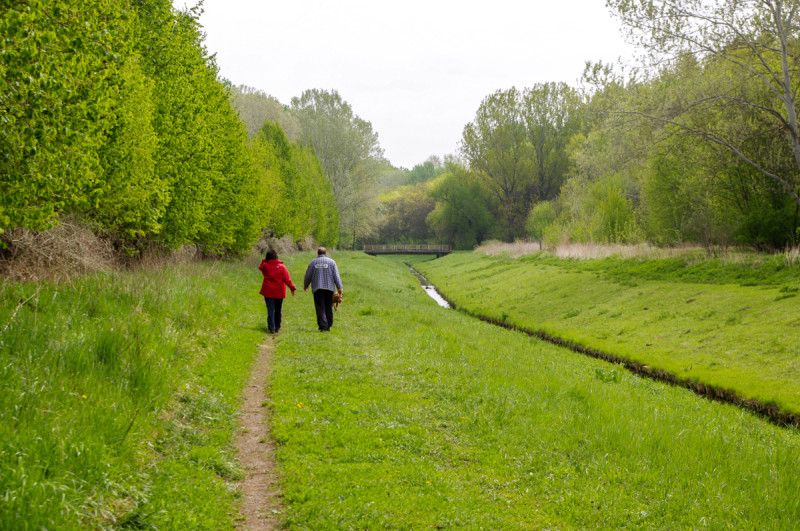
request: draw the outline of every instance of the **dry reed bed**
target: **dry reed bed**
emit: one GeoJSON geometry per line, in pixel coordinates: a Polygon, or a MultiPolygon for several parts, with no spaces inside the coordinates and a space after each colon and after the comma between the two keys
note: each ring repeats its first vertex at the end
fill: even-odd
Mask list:
{"type": "MultiPolygon", "coordinates": [[[[569,243],[559,245],[553,249],[547,249],[538,242],[518,241],[512,243],[489,241],[476,248],[475,252],[491,256],[504,254],[516,258],[545,251],[559,258],[586,260],[614,257],[626,259],[649,259],[653,260],[680,257],[699,260],[703,260],[711,256],[729,263],[759,263],[758,254],[751,251],[736,249],[718,249],[711,252],[703,247],[690,245],[671,247],[660,247],[645,243],[629,245],[617,244],[569,243]]],[[[791,266],[800,265],[800,246],[786,249],[782,254],[785,263],[791,266]]]]}

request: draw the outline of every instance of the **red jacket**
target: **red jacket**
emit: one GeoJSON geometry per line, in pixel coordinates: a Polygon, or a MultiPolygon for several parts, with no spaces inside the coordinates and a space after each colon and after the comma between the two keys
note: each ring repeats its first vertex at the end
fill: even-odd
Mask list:
{"type": "Polygon", "coordinates": [[[263,260],[259,267],[264,277],[260,293],[264,297],[276,299],[282,299],[286,297],[286,290],[285,286],[289,286],[293,294],[296,288],[292,282],[288,271],[281,261],[275,259],[267,261],[263,260]]]}

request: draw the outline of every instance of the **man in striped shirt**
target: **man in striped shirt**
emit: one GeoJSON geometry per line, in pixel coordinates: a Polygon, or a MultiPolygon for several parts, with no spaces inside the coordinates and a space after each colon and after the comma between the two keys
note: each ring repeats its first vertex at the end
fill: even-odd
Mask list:
{"type": "Polygon", "coordinates": [[[321,247],[317,250],[318,256],[310,262],[304,277],[304,288],[306,292],[311,285],[313,294],[318,326],[321,332],[329,331],[333,323],[333,294],[335,289],[341,295],[343,291],[342,283],[336,262],[327,256],[327,248],[321,247]]]}

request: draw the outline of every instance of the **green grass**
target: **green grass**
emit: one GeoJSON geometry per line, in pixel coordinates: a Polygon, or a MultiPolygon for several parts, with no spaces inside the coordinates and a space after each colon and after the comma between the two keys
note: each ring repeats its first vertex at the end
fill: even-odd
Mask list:
{"type": "MultiPolygon", "coordinates": [[[[619,368],[477,320],[462,313],[441,309],[426,295],[398,259],[368,257],[362,254],[336,253],[345,286],[345,299],[331,334],[317,333],[310,294],[300,292],[285,304],[286,320],[274,358],[270,403],[286,508],[284,523],[289,529],[422,529],[426,528],[509,529],[726,529],[730,528],[793,529],[800,520],[800,437],[797,431],[781,429],[732,406],[706,401],[685,390],[634,377],[619,368]]],[[[487,293],[520,291],[519,285],[485,284],[473,287],[487,293]]],[[[463,255],[435,261],[460,273],[463,255]]],[[[287,262],[295,278],[302,274],[307,256],[287,262]]],[[[586,310],[573,303],[579,313],[567,319],[580,319],[586,310]]],[[[430,262],[424,269],[445,275],[430,262]]],[[[457,281],[449,277],[449,294],[457,281]]]]}
{"type": "MultiPolygon", "coordinates": [[[[269,400],[284,500],[283,524],[290,529],[462,528],[473,529],[649,529],[740,528],[793,529],[800,518],[800,433],[776,427],[735,407],[703,400],[687,391],[632,376],[619,368],[436,306],[398,258],[374,258],[358,253],[336,253],[345,285],[345,297],[331,333],[317,333],[311,294],[301,290],[284,304],[285,320],[274,355],[269,400]]],[[[242,474],[231,446],[241,391],[265,329],[265,308],[257,293],[261,278],[253,265],[220,263],[86,277],[68,285],[46,285],[25,306],[18,305],[36,291],[34,284],[0,284],[0,331],[0,371],[0,529],[232,529],[237,523],[237,491],[231,483],[242,474]]],[[[515,261],[469,261],[465,254],[428,263],[410,258],[424,272],[442,264],[455,274],[467,266],[514,271],[515,261]]],[[[562,322],[581,320],[590,311],[571,299],[559,311],[562,322]]],[[[285,258],[298,284],[311,254],[285,258]]],[[[445,282],[444,291],[469,288],[460,280],[445,282]]],[[[560,275],[585,275],[611,283],[595,273],[565,270],[560,275]]],[[[792,293],[772,286],[758,289],[773,296],[792,293]]],[[[607,308],[607,319],[622,319],[626,311],[607,308]]],[[[505,287],[496,283],[481,288],[488,294],[505,287]]]]}
{"type": "Polygon", "coordinates": [[[543,252],[520,257],[519,262],[541,265],[551,265],[573,271],[594,272],[606,278],[622,282],[630,282],[638,280],[652,280],[704,284],[733,284],[745,286],[774,286],[797,285],[800,281],[800,264],[796,264],[784,255],[738,254],[731,258],[710,258],[702,253],[695,253],[680,257],[659,259],[629,258],[612,257],[600,259],[561,259],[543,252]]]}
{"type": "Polygon", "coordinates": [[[232,529],[237,513],[237,494],[230,481],[242,475],[230,443],[235,430],[240,391],[248,377],[256,346],[265,336],[263,301],[257,295],[260,277],[251,265],[217,263],[89,276],[67,284],[42,284],[37,294],[24,306],[19,304],[36,292],[37,285],[3,282],[0,286],[0,331],[0,368],[0,529],[78,529],[97,528],[232,529]]]}
{"type": "Polygon", "coordinates": [[[777,259],[760,266],[752,264],[730,264],[714,261],[691,264],[674,260],[562,260],[536,255],[517,260],[506,257],[489,257],[471,253],[457,253],[438,260],[419,264],[419,269],[451,300],[466,311],[534,331],[541,331],[574,343],[669,372],[683,380],[708,384],[766,404],[773,404],[785,412],[800,414],[800,364],[797,357],[800,326],[800,300],[796,297],[800,268],[781,267],[777,259]]]}

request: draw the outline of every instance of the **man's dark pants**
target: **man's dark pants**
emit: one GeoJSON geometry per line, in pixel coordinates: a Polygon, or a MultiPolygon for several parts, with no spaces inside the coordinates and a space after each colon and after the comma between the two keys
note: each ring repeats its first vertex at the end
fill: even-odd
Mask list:
{"type": "Polygon", "coordinates": [[[318,326],[320,331],[329,331],[333,323],[333,291],[323,289],[319,289],[313,293],[318,326]]]}

